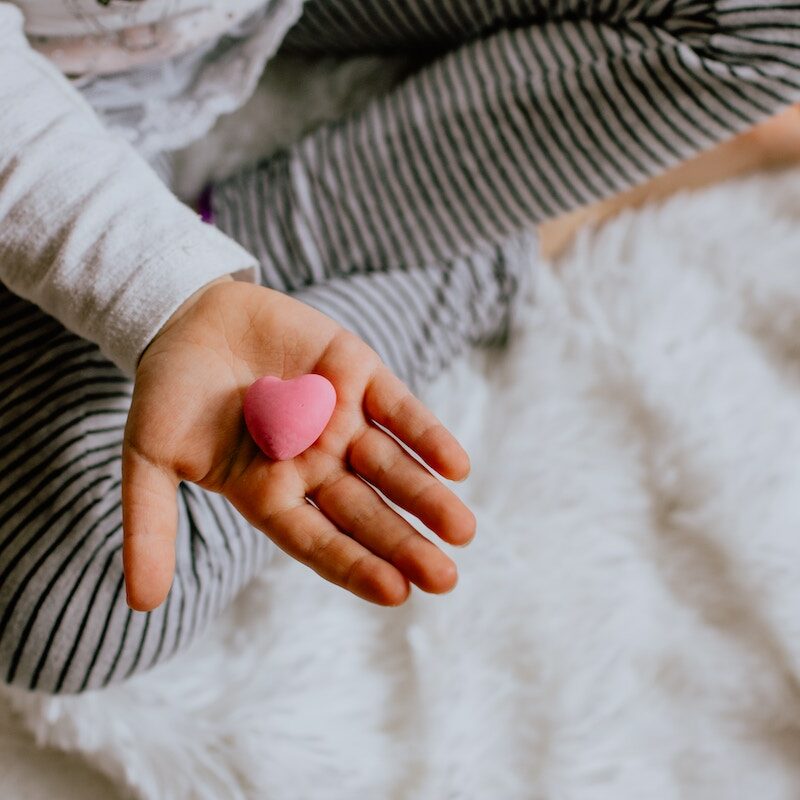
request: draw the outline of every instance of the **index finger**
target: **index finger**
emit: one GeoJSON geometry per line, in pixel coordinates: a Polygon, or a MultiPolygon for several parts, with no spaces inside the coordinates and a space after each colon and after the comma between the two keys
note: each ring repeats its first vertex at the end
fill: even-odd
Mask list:
{"type": "Polygon", "coordinates": [[[453,435],[423,403],[413,395],[406,385],[385,366],[377,372],[368,385],[364,397],[364,411],[368,417],[389,431],[405,444],[436,472],[449,480],[464,480],[470,472],[469,456],[453,435]]]}

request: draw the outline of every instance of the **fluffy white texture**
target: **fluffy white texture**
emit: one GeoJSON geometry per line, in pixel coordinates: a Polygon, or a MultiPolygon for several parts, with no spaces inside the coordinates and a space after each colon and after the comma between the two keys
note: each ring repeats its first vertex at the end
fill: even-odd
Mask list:
{"type": "Polygon", "coordinates": [[[192,651],[124,686],[77,698],[52,699],[5,692],[39,742],[80,755],[139,799],[184,799],[521,798],[556,800],[705,800],[737,797],[789,800],[800,796],[800,392],[800,172],[742,180],[621,218],[596,235],[585,235],[559,265],[538,270],[536,296],[507,353],[477,354],[445,376],[427,394],[433,406],[464,440],[473,456],[474,474],[460,489],[479,515],[480,534],[470,548],[454,551],[462,576],[455,592],[440,598],[415,593],[405,608],[370,608],[285,557],[279,557],[192,651]]]}

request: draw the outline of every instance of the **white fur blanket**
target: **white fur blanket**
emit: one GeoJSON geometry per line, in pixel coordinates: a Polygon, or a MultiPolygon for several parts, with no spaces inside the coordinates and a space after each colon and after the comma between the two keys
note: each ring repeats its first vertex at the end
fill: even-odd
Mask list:
{"type": "Polygon", "coordinates": [[[800,794],[800,190],[799,173],[742,180],[619,219],[595,236],[586,235],[559,265],[539,268],[536,297],[507,354],[478,354],[442,378],[429,392],[430,402],[463,438],[474,455],[474,473],[462,492],[479,514],[480,534],[472,546],[455,552],[462,572],[459,588],[445,597],[414,595],[407,605],[394,611],[371,607],[322,582],[304,568],[281,556],[192,651],[120,688],[72,699],[41,699],[11,692],[8,697],[40,742],[79,754],[142,798],[228,799],[367,798],[724,799],[795,800],[800,794]]]}
{"type": "Polygon", "coordinates": [[[619,218],[595,235],[586,234],[559,264],[537,267],[536,296],[507,353],[477,353],[431,387],[427,398],[473,453],[474,475],[460,490],[479,516],[479,536],[469,548],[453,551],[460,567],[460,585],[446,597],[416,594],[400,609],[374,608],[327,584],[301,566],[280,555],[194,649],[126,685],[75,698],[44,698],[3,690],[3,700],[20,713],[0,738],[22,737],[22,724],[43,744],[76,754],[113,779],[122,796],[163,800],[535,799],[548,800],[795,800],[800,794],[800,172],[745,179],[619,218]]]}

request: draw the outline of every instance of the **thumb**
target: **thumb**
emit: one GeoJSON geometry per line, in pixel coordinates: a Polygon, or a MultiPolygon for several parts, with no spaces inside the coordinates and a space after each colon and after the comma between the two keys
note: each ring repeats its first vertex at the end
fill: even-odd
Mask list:
{"type": "Polygon", "coordinates": [[[128,446],[124,444],[122,463],[123,564],[128,606],[136,611],[150,611],[158,607],[165,599],[171,587],[175,566],[175,546],[178,516],[176,495],[178,480],[172,471],[148,460],[128,446]]]}

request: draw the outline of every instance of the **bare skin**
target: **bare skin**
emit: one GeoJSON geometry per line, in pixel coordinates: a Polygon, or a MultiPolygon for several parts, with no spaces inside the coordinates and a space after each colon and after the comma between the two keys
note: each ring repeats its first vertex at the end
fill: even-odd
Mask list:
{"type": "Polygon", "coordinates": [[[135,610],[148,611],[158,607],[168,595],[174,574],[178,482],[187,480],[225,496],[251,524],[269,536],[278,546],[328,580],[375,604],[400,605],[408,598],[411,583],[431,594],[449,592],[458,582],[453,560],[388,506],[373,486],[451,545],[465,545],[475,536],[475,516],[431,471],[451,480],[463,480],[469,473],[469,457],[456,440],[365,343],[321,313],[276,291],[226,278],[207,285],[183,304],[155,337],[140,359],[123,445],[123,557],[128,604],[135,610]],[[289,462],[267,460],[248,435],[242,417],[242,398],[251,381],[266,374],[287,378],[312,372],[326,376],[335,386],[338,398],[332,419],[322,436],[309,450],[289,462]],[[389,430],[432,469],[426,469],[379,426],[389,430]]]}
{"type": "Polygon", "coordinates": [[[741,135],[710,150],[650,181],[600,203],[586,207],[543,224],[539,229],[542,254],[547,258],[556,258],[567,250],[578,231],[587,226],[598,226],[627,209],[662,200],[680,191],[702,188],[730,178],[765,169],[779,168],[797,163],[800,159],[800,106],[794,106],[741,135]]]}

